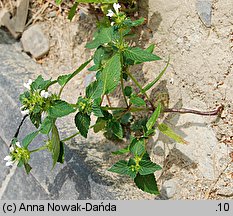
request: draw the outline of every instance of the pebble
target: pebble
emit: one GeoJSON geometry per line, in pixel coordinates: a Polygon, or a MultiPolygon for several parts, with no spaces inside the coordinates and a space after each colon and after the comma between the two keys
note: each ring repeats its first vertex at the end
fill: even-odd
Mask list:
{"type": "Polygon", "coordinates": [[[34,58],[38,59],[42,57],[48,53],[49,51],[49,41],[48,39],[43,32],[39,25],[34,25],[30,27],[25,31],[24,32],[22,36],[21,41],[24,51],[30,53],[34,58]]]}
{"type": "Polygon", "coordinates": [[[173,197],[175,194],[177,190],[177,185],[176,181],[175,181],[172,179],[169,180],[164,182],[163,187],[164,191],[165,190],[167,198],[169,198],[169,199],[173,197]]]}
{"type": "Polygon", "coordinates": [[[197,0],[196,2],[196,6],[197,12],[201,20],[205,26],[209,28],[210,26],[211,28],[211,21],[212,5],[212,0],[197,0]]]}

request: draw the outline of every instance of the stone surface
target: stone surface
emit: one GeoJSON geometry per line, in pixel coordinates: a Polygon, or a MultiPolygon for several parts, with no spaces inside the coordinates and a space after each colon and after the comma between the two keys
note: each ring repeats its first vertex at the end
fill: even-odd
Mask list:
{"type": "Polygon", "coordinates": [[[21,40],[23,47],[23,48],[25,52],[29,52],[33,57],[37,59],[42,57],[48,53],[49,51],[49,43],[48,39],[44,34],[40,26],[38,25],[34,25],[30,27],[25,31],[23,32],[21,40]]]}
{"type": "Polygon", "coordinates": [[[211,27],[212,5],[212,0],[197,0],[196,5],[197,12],[201,20],[206,27],[211,27]]]}
{"type": "Polygon", "coordinates": [[[22,33],[24,30],[28,14],[29,0],[18,0],[17,4],[17,8],[16,15],[14,18],[15,22],[15,31],[18,32],[22,33]]]}
{"type": "Polygon", "coordinates": [[[169,199],[173,197],[177,191],[177,182],[175,180],[171,179],[169,180],[164,182],[162,188],[161,193],[169,199]]]}

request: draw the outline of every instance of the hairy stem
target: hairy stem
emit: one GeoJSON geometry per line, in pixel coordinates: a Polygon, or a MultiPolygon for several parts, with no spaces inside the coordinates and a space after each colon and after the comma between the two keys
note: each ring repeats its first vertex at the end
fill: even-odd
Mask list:
{"type": "Polygon", "coordinates": [[[209,111],[203,111],[188,109],[182,108],[182,109],[166,108],[165,107],[164,112],[171,112],[183,114],[190,113],[198,115],[208,116],[212,116],[217,115],[221,113],[223,109],[223,105],[220,105],[217,109],[209,111]]]}

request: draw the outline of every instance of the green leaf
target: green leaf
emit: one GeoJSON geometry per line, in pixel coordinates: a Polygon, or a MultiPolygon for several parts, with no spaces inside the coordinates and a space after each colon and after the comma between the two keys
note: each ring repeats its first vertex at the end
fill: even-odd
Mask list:
{"type": "Polygon", "coordinates": [[[35,115],[35,113],[31,113],[30,115],[30,119],[32,123],[33,123],[36,128],[38,128],[40,126],[41,122],[41,114],[40,113],[36,113],[35,115]]]}
{"type": "Polygon", "coordinates": [[[42,123],[40,128],[40,132],[43,134],[48,134],[51,130],[51,129],[54,124],[54,119],[48,116],[47,116],[42,123]]]}
{"type": "Polygon", "coordinates": [[[112,41],[114,33],[114,29],[113,27],[109,27],[107,28],[103,28],[99,30],[99,33],[98,31],[94,39],[94,40],[88,43],[87,42],[86,48],[93,49],[94,49],[106,43],[108,43],[112,41]]]}
{"type": "Polygon", "coordinates": [[[110,48],[101,46],[95,51],[94,56],[94,60],[93,58],[95,65],[97,65],[99,68],[101,65],[104,60],[108,60],[112,55],[113,54],[113,50],[110,48]]]}
{"type": "Polygon", "coordinates": [[[140,19],[132,21],[131,19],[127,19],[122,23],[128,27],[133,27],[138,26],[143,24],[145,20],[144,18],[140,18],[140,19]]]}
{"type": "Polygon", "coordinates": [[[113,121],[109,123],[108,126],[116,136],[120,139],[124,138],[123,137],[123,131],[122,127],[120,123],[115,121],[113,121]]]}
{"type": "Polygon", "coordinates": [[[78,6],[78,2],[75,2],[73,6],[71,8],[68,15],[68,19],[71,21],[73,18],[76,12],[76,10],[78,6]]]}
{"type": "Polygon", "coordinates": [[[90,116],[85,113],[82,113],[78,112],[75,117],[75,122],[76,126],[78,129],[80,133],[83,137],[87,138],[88,130],[89,130],[90,122],[91,121],[90,116]]]}
{"type": "Polygon", "coordinates": [[[131,122],[132,116],[130,112],[126,113],[122,116],[120,121],[122,125],[123,124],[127,124],[131,122]]]}
{"type": "Polygon", "coordinates": [[[59,85],[63,87],[64,86],[75,76],[79,73],[89,64],[92,59],[89,60],[84,63],[77,69],[73,72],[74,73],[59,76],[57,80],[59,84],[59,85]]]}
{"type": "Polygon", "coordinates": [[[109,171],[124,175],[128,175],[132,178],[135,178],[136,174],[136,171],[132,171],[128,165],[128,162],[123,160],[121,160],[116,163],[109,169],[107,170],[109,171]]]}
{"type": "Polygon", "coordinates": [[[156,45],[152,44],[147,48],[146,48],[145,52],[146,51],[150,53],[153,53],[155,46],[156,45]]]}
{"type": "Polygon", "coordinates": [[[156,171],[163,169],[158,165],[157,164],[147,160],[141,160],[139,163],[140,167],[139,172],[141,175],[145,175],[152,174],[156,171]]]}
{"type": "Polygon", "coordinates": [[[130,152],[136,156],[142,156],[145,152],[146,151],[145,146],[144,139],[139,139],[139,140],[136,138],[134,138],[131,143],[130,146],[130,152]]]}
{"type": "Polygon", "coordinates": [[[124,55],[125,57],[134,61],[142,62],[153,61],[160,60],[161,58],[138,47],[131,47],[127,48],[124,52],[124,55]]]}
{"type": "Polygon", "coordinates": [[[130,152],[129,147],[130,146],[128,146],[124,148],[111,153],[114,155],[120,155],[125,154],[130,152]]]}
{"type": "Polygon", "coordinates": [[[86,97],[91,99],[95,99],[100,98],[103,92],[103,84],[101,80],[97,80],[99,81],[95,81],[91,83],[90,83],[86,89],[86,97]]]}
{"type": "Polygon", "coordinates": [[[36,131],[34,132],[33,132],[27,135],[22,141],[22,146],[25,148],[29,147],[28,146],[38,134],[39,132],[40,131],[36,131]]]}
{"type": "Polygon", "coordinates": [[[53,165],[53,169],[56,164],[59,158],[60,154],[60,139],[57,127],[55,126],[57,125],[53,125],[52,130],[52,135],[51,139],[52,147],[52,151],[53,165]]]}
{"type": "Polygon", "coordinates": [[[32,168],[28,163],[24,163],[24,167],[27,174],[29,174],[32,168]]]}
{"type": "Polygon", "coordinates": [[[97,133],[105,128],[107,121],[106,120],[102,118],[98,118],[94,126],[94,128],[93,128],[95,133],[97,133]]]}
{"type": "Polygon", "coordinates": [[[146,105],[145,101],[141,98],[135,95],[132,95],[130,98],[130,102],[135,105],[138,106],[145,106],[146,105]]]}
{"type": "Polygon", "coordinates": [[[141,175],[138,173],[135,179],[134,180],[134,181],[138,188],[145,192],[156,195],[160,194],[159,193],[156,180],[154,174],[145,175],[141,175]]]}
{"type": "Polygon", "coordinates": [[[61,100],[58,100],[53,103],[55,104],[52,104],[48,110],[48,113],[49,117],[54,118],[62,117],[70,114],[71,113],[76,111],[70,104],[66,102],[61,100]]]}
{"type": "Polygon", "coordinates": [[[158,82],[165,72],[166,71],[170,61],[170,58],[169,58],[167,63],[165,67],[153,81],[145,86],[143,89],[143,92],[145,92],[149,90],[151,88],[158,82]]]}
{"type": "Polygon", "coordinates": [[[97,104],[94,103],[92,107],[92,111],[95,116],[98,117],[104,117],[103,113],[102,112],[101,107],[97,104]]]}
{"type": "Polygon", "coordinates": [[[187,140],[186,142],[182,137],[177,134],[170,128],[166,125],[166,124],[162,123],[158,125],[158,128],[162,133],[171,138],[177,142],[183,144],[187,144],[187,140]]]}
{"type": "Polygon", "coordinates": [[[31,89],[35,91],[38,90],[47,90],[47,87],[53,82],[50,80],[44,80],[42,76],[40,74],[36,79],[36,80],[32,82],[31,87],[31,89]]]}
{"type": "Polygon", "coordinates": [[[108,94],[115,90],[120,80],[121,72],[121,67],[120,56],[117,52],[112,58],[108,60],[102,72],[101,73],[100,79],[102,80],[103,84],[103,94],[108,94]]]}
{"type": "Polygon", "coordinates": [[[131,86],[126,86],[124,89],[124,94],[128,97],[130,97],[132,93],[132,91],[133,91],[131,86]]]}
{"type": "Polygon", "coordinates": [[[159,102],[157,107],[156,109],[149,119],[146,125],[147,129],[147,130],[151,130],[155,124],[160,114],[161,110],[161,103],[159,102]]]}
{"type": "Polygon", "coordinates": [[[60,143],[60,151],[57,162],[62,163],[63,165],[64,161],[64,151],[65,153],[64,148],[64,144],[61,140],[60,143]]]}

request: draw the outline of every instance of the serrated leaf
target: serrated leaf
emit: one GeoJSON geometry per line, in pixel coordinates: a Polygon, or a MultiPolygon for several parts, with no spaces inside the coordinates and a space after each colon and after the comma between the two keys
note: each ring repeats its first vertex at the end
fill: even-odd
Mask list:
{"type": "Polygon", "coordinates": [[[138,106],[145,106],[146,104],[146,102],[141,98],[135,95],[132,95],[130,98],[130,102],[135,105],[138,106]]]}
{"type": "Polygon", "coordinates": [[[92,107],[92,111],[95,116],[98,117],[104,117],[104,115],[103,114],[100,106],[94,103],[92,107]]]}
{"type": "Polygon", "coordinates": [[[129,112],[127,113],[126,113],[122,116],[120,121],[122,124],[126,124],[130,123],[130,122],[132,118],[132,116],[130,112],[129,112]]]}
{"type": "Polygon", "coordinates": [[[170,61],[170,58],[169,58],[167,63],[165,67],[153,81],[148,84],[143,88],[143,92],[145,92],[152,88],[160,79],[163,75],[167,69],[168,66],[170,61]]]}
{"type": "Polygon", "coordinates": [[[78,6],[78,2],[75,2],[73,6],[71,8],[68,14],[68,19],[71,21],[73,18],[76,12],[76,10],[78,6]]]}
{"type": "Polygon", "coordinates": [[[64,155],[65,149],[64,148],[64,144],[61,140],[60,143],[60,151],[57,162],[62,163],[63,165],[64,161],[64,155]]]}
{"type": "Polygon", "coordinates": [[[159,193],[156,180],[154,174],[144,175],[140,175],[140,173],[138,173],[135,179],[134,180],[134,181],[138,188],[145,192],[156,195],[160,194],[159,193]]]}
{"type": "Polygon", "coordinates": [[[123,130],[121,124],[118,122],[113,121],[111,122],[106,126],[110,129],[111,129],[114,134],[120,139],[124,138],[123,137],[123,130]]]}
{"type": "Polygon", "coordinates": [[[124,56],[128,59],[130,59],[134,61],[141,62],[153,61],[160,60],[161,58],[138,47],[131,47],[127,48],[124,52],[124,56]]]}
{"type": "Polygon", "coordinates": [[[51,130],[52,127],[54,123],[54,119],[50,118],[52,117],[47,116],[42,123],[40,128],[40,132],[43,134],[48,134],[51,130]]]}
{"type": "Polygon", "coordinates": [[[35,115],[35,113],[31,113],[30,115],[30,119],[32,123],[33,123],[36,128],[38,128],[40,126],[41,122],[41,114],[40,113],[36,113],[35,115]]]}
{"type": "Polygon", "coordinates": [[[52,82],[51,80],[44,80],[42,76],[40,75],[35,79],[37,80],[34,80],[30,86],[32,90],[36,91],[37,90],[46,90],[47,88],[52,82]]]}
{"type": "Polygon", "coordinates": [[[141,160],[139,163],[140,167],[139,172],[141,175],[145,175],[152,174],[156,171],[163,169],[158,165],[157,164],[147,160],[141,160]]]}
{"type": "Polygon", "coordinates": [[[128,146],[124,148],[111,153],[114,155],[120,155],[125,154],[130,152],[129,147],[130,146],[128,146]]]}
{"type": "Polygon", "coordinates": [[[126,86],[124,89],[124,94],[128,97],[130,97],[132,93],[132,91],[133,91],[131,86],[126,86]]]}
{"type": "Polygon", "coordinates": [[[130,145],[130,152],[136,156],[142,156],[145,152],[146,151],[145,146],[144,139],[139,139],[139,141],[136,137],[135,139],[133,139],[130,145]]]}
{"type": "Polygon", "coordinates": [[[107,122],[107,121],[102,118],[98,118],[93,128],[95,133],[97,133],[105,128],[105,126],[107,122]]]}
{"type": "Polygon", "coordinates": [[[52,104],[48,110],[48,116],[52,118],[56,118],[65,116],[70,114],[71,113],[76,111],[70,104],[66,102],[61,100],[58,100],[56,101],[52,104]]]}
{"type": "Polygon", "coordinates": [[[117,52],[112,58],[108,60],[102,72],[101,73],[100,78],[103,83],[103,94],[108,94],[115,90],[120,80],[121,72],[121,67],[120,56],[117,52]]]}
{"type": "Polygon", "coordinates": [[[157,107],[153,114],[151,116],[146,124],[147,129],[148,131],[152,129],[156,122],[160,114],[161,110],[161,103],[159,102],[157,107]]]}
{"type": "Polygon", "coordinates": [[[63,87],[64,86],[75,76],[79,73],[89,64],[92,59],[89,60],[84,63],[77,69],[73,72],[74,73],[59,76],[57,80],[59,84],[59,85],[63,87]]]}
{"type": "Polygon", "coordinates": [[[158,125],[158,129],[164,134],[177,142],[183,144],[187,144],[187,140],[186,142],[181,136],[177,134],[169,127],[166,124],[162,123],[158,125]]]}
{"type": "Polygon", "coordinates": [[[86,97],[91,99],[95,99],[100,98],[103,92],[103,84],[101,80],[97,80],[99,81],[95,81],[91,83],[90,83],[86,89],[86,97]]]}
{"type": "Polygon", "coordinates": [[[27,174],[29,174],[32,168],[28,163],[24,163],[24,167],[27,174]]]}
{"type": "Polygon", "coordinates": [[[75,117],[75,122],[76,126],[80,133],[83,137],[87,138],[88,131],[90,126],[90,122],[91,122],[90,116],[85,113],[82,113],[78,112],[75,117]]]}
{"type": "Polygon", "coordinates": [[[128,165],[128,162],[123,160],[121,160],[116,163],[109,169],[107,170],[109,171],[124,175],[128,175],[132,178],[135,178],[136,174],[136,171],[132,171],[128,165]]]}
{"type": "Polygon", "coordinates": [[[29,144],[34,140],[32,139],[36,139],[35,138],[39,133],[39,131],[34,131],[36,132],[33,132],[27,135],[22,141],[22,146],[25,148],[27,148],[29,144]]]}
{"type": "Polygon", "coordinates": [[[57,127],[55,126],[57,125],[53,125],[52,130],[51,142],[52,144],[52,151],[53,165],[53,169],[56,164],[58,160],[60,153],[60,139],[57,127]]]}
{"type": "Polygon", "coordinates": [[[112,41],[114,33],[114,29],[113,27],[109,27],[107,28],[103,28],[99,30],[99,33],[98,31],[94,39],[94,40],[88,43],[87,42],[86,48],[93,49],[94,49],[106,43],[108,43],[112,41]]]}
{"type": "Polygon", "coordinates": [[[127,26],[128,27],[133,27],[138,26],[143,24],[145,20],[144,18],[139,18],[141,19],[135,20],[133,21],[129,19],[125,20],[123,24],[127,26]]]}

